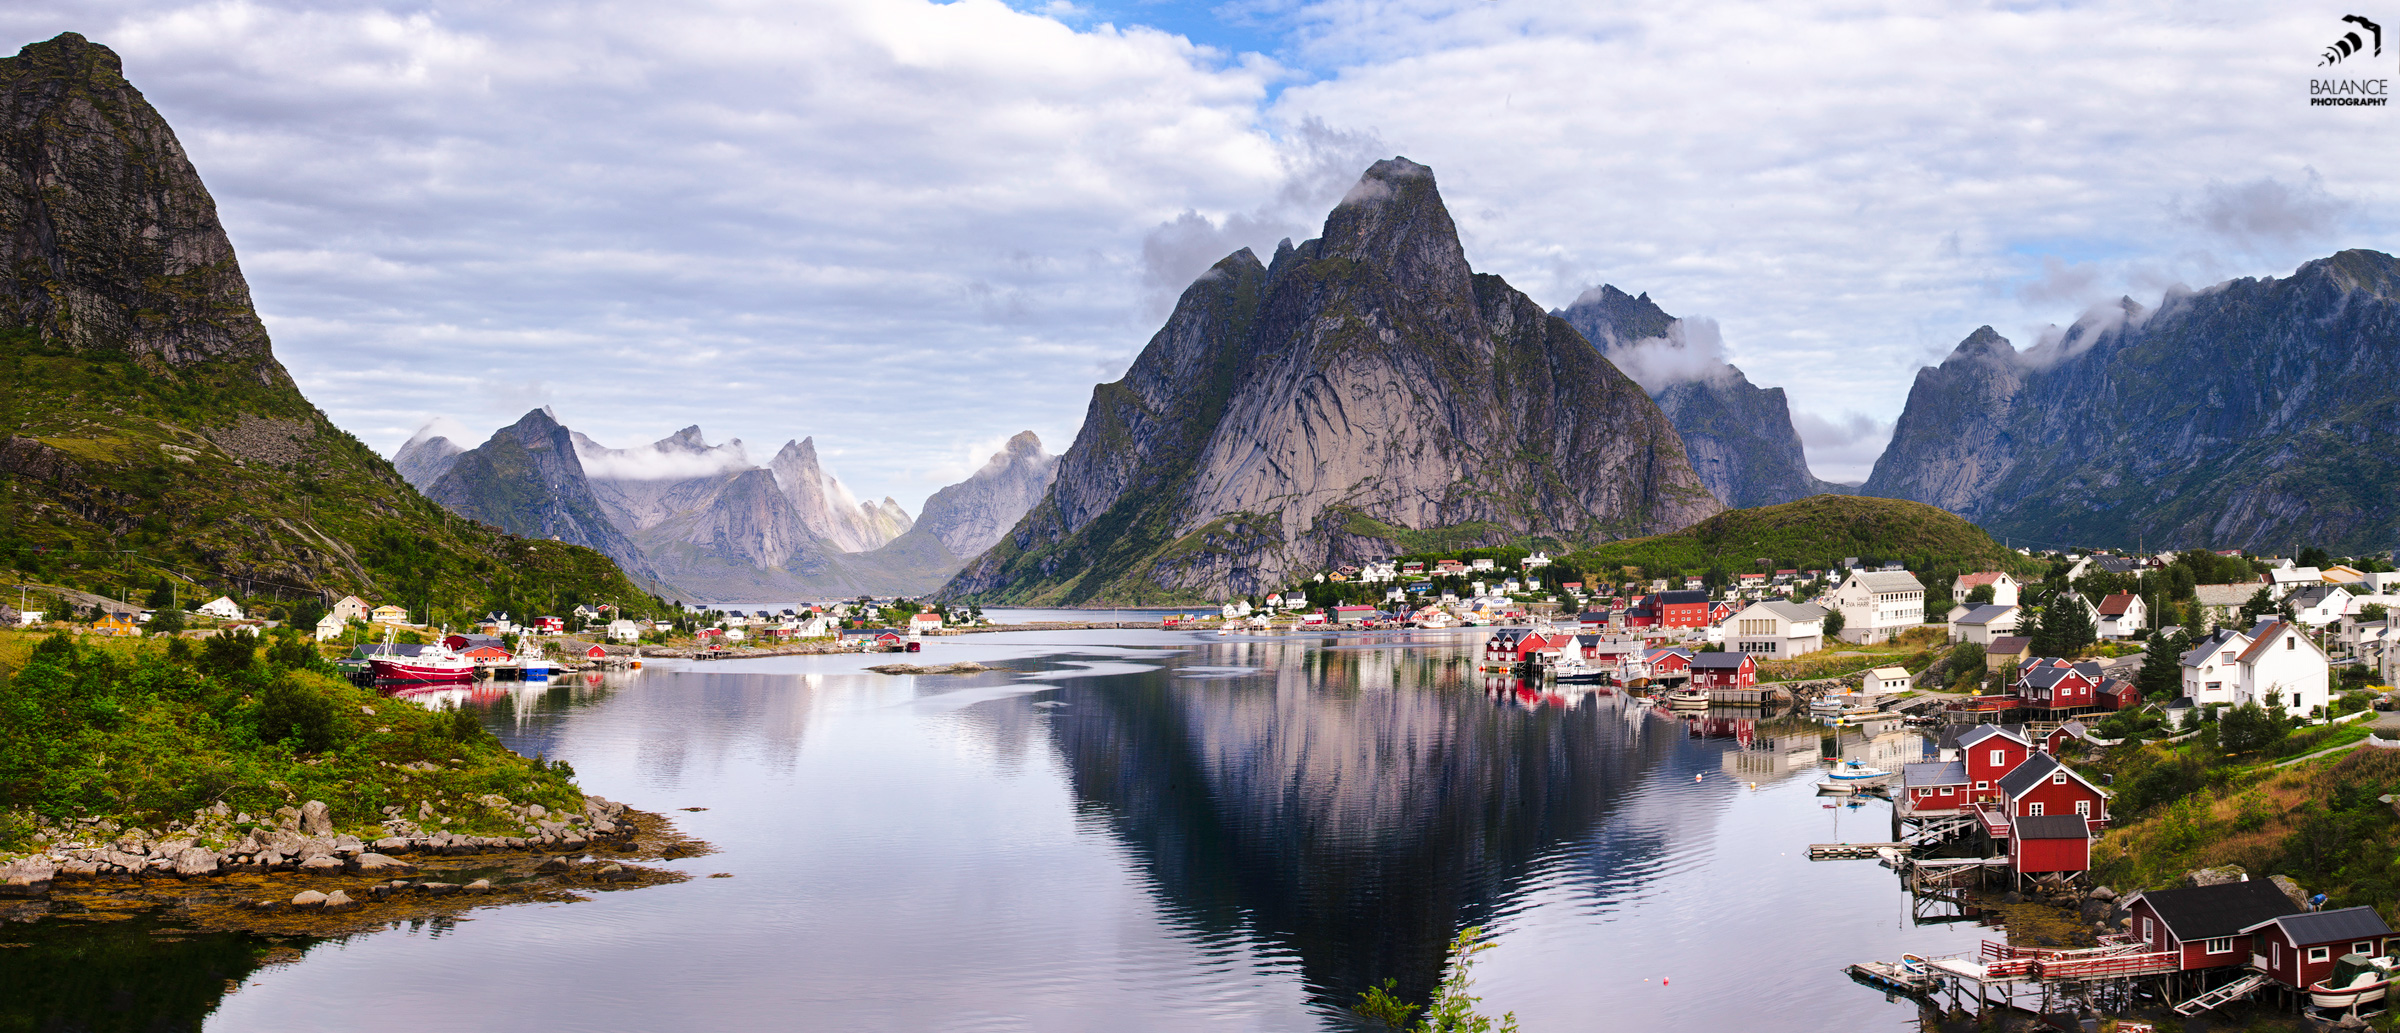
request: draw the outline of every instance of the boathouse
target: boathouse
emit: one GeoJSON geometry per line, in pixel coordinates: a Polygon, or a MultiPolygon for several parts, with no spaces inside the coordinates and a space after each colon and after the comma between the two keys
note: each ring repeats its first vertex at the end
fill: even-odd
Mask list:
{"type": "Polygon", "coordinates": [[[442,644],[454,652],[480,663],[510,659],[511,654],[502,640],[494,636],[479,634],[454,633],[444,638],[442,644]]]}
{"type": "Polygon", "coordinates": [[[1927,814],[1951,814],[1963,809],[1968,799],[1968,780],[1965,764],[1955,761],[1930,761],[1903,765],[1902,773],[1903,796],[1901,806],[1904,818],[1927,814]]]}
{"type": "Polygon", "coordinates": [[[1678,647],[1653,648],[1645,653],[1644,662],[1649,672],[1648,676],[1655,681],[1682,680],[1690,674],[1693,654],[1678,647]]]}
{"type": "Polygon", "coordinates": [[[2019,875],[2049,873],[2080,873],[2090,870],[2091,827],[2078,816],[2071,814],[2020,815],[2012,819],[2008,855],[2011,866],[2019,875]]]}
{"type": "Polygon", "coordinates": [[[2215,885],[2169,889],[2135,894],[2125,902],[2134,935],[2158,952],[2179,952],[2181,970],[2187,972],[2247,965],[2254,954],[2252,927],[2297,910],[2292,901],[2270,880],[2246,880],[2215,885]]]}
{"type": "Polygon", "coordinates": [[[1960,734],[1957,740],[1961,759],[1965,766],[1967,779],[1972,785],[1969,800],[1975,802],[1998,801],[2001,797],[1998,782],[2025,762],[2032,745],[2019,734],[2001,726],[1985,724],[1976,726],[1960,734]]]}
{"type": "Polygon", "coordinates": [[[1691,657],[1689,664],[1691,687],[1699,689],[1748,689],[1756,686],[1756,663],[1749,654],[1730,652],[1702,652],[1691,657]]]}
{"type": "Polygon", "coordinates": [[[2335,959],[2346,953],[2380,956],[2393,932],[2371,906],[2361,906],[2330,911],[2285,914],[2253,923],[2240,931],[2253,939],[2251,962],[2276,982],[2293,989],[2303,989],[2331,975],[2335,959]]]}

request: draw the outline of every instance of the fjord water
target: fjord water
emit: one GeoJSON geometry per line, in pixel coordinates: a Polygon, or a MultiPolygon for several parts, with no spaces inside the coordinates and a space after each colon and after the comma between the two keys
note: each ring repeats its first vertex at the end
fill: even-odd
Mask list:
{"type": "Polygon", "coordinates": [[[1570,707],[1488,690],[1473,665],[1478,632],[1251,638],[1161,632],[1043,632],[937,638],[918,661],[982,660],[1004,669],[969,677],[890,677],[861,670],[887,657],[796,657],[667,668],[485,694],[486,724],[521,752],[570,760],[590,791],[669,814],[721,852],[677,862],[694,880],[569,904],[491,908],[437,931],[392,930],[314,946],[297,962],[257,970],[207,1020],[209,1029],[510,1029],[1287,1030],[1355,1028],[1341,1006],[1387,976],[1417,997],[1439,976],[1443,945],[1464,924],[1496,930],[1476,986],[1492,1011],[1515,1009],[1528,1030],[1912,1028],[1916,1012],[1844,978],[1849,961],[1973,949],[1972,925],[1915,925],[1893,874],[1869,862],[1806,862],[1806,843],[1886,838],[1883,805],[1828,810],[1812,791],[1814,739],[1748,736],[1735,718],[1699,727],[1598,695],[1570,707]]]}

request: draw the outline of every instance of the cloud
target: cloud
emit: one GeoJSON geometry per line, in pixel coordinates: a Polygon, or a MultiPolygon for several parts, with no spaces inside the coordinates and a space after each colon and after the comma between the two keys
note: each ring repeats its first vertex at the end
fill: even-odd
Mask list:
{"type": "Polygon", "coordinates": [[[2245,253],[2319,246],[2335,238],[2353,204],[2328,192],[2315,168],[2307,168],[2297,182],[2289,183],[2268,175],[2237,183],[2209,182],[2202,190],[2198,201],[2182,211],[2185,218],[2216,239],[2245,253]]]}
{"type": "Polygon", "coordinates": [[[626,449],[610,449],[579,434],[576,443],[577,457],[589,477],[606,480],[680,480],[719,475],[754,467],[740,441],[732,440],[696,451],[682,448],[663,448],[655,442],[626,449]]]}
{"type": "Polygon", "coordinates": [[[1329,207],[1363,188],[1378,186],[1358,179],[1367,166],[1380,157],[1384,146],[1372,131],[1339,130],[1309,116],[1278,142],[1277,162],[1282,174],[1271,198],[1252,209],[1211,217],[1190,208],[1154,227],[1142,240],[1144,315],[1155,322],[1167,316],[1184,290],[1216,262],[1247,246],[1264,262],[1272,259],[1275,243],[1284,238],[1303,239],[1314,235],[1329,207]]]}
{"type": "Polygon", "coordinates": [[[1895,422],[1877,419],[1854,411],[1829,419],[1810,411],[1794,409],[1792,413],[1794,426],[1801,439],[1812,473],[1821,479],[1840,483],[1859,484],[1871,474],[1874,462],[1884,450],[1894,430],[1895,422]]]}
{"type": "Polygon", "coordinates": [[[409,437],[407,443],[412,444],[436,438],[445,438],[463,448],[471,448],[485,438],[476,435],[457,421],[447,416],[434,416],[409,437]]]}
{"type": "Polygon", "coordinates": [[[1727,377],[1731,372],[1718,325],[1712,318],[1688,317],[1675,320],[1664,337],[1638,339],[1629,345],[1607,349],[1606,357],[1652,395],[1674,383],[1727,377]]]}
{"type": "Polygon", "coordinates": [[[2018,299],[2031,306],[2055,305],[2062,302],[2081,303],[2089,300],[2104,275],[2099,266],[2093,263],[2069,264],[2056,256],[2046,255],[2042,257],[2042,273],[2037,279],[2019,286],[2015,292],[2018,299]]]}

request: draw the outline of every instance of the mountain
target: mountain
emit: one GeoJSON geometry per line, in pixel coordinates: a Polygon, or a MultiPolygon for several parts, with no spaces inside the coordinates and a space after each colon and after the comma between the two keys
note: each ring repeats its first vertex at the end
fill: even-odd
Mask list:
{"type": "Polygon", "coordinates": [[[448,468],[426,493],[428,498],[459,515],[522,537],[557,540],[598,550],[634,575],[657,577],[633,542],[612,522],[593,493],[570,432],[546,409],[536,409],[509,427],[502,428],[482,445],[453,457],[448,468]]]}
{"type": "Polygon", "coordinates": [[[1643,295],[1634,298],[1607,284],[1584,293],[1566,308],[1554,311],[1646,389],[1679,433],[1694,470],[1715,496],[1733,508],[1771,505],[1819,494],[1845,492],[1848,487],[1820,480],[1811,474],[1782,389],[1753,386],[1740,370],[1710,352],[1687,345],[1685,325],[1643,295]]]}
{"type": "Polygon", "coordinates": [[[587,549],[514,537],[450,515],[412,489],[393,466],[337,427],[303,397],[275,356],[211,197],[168,125],[124,77],[118,56],[72,32],[0,59],[0,424],[13,428],[0,444],[0,566],[31,580],[123,598],[169,579],[184,599],[223,593],[266,606],[346,593],[435,612],[462,613],[513,598],[551,606],[601,598],[641,612],[657,605],[607,559],[587,549]]]}
{"type": "Polygon", "coordinates": [[[454,457],[427,494],[457,514],[529,535],[558,538],[597,548],[678,598],[740,603],[866,595],[922,595],[940,586],[972,556],[947,544],[997,536],[986,528],[1011,526],[1038,498],[1051,462],[1030,434],[1022,435],[975,475],[936,494],[934,526],[913,522],[897,501],[861,503],[818,463],[812,440],[788,441],[767,466],[755,465],[739,439],[710,446],[697,425],[635,449],[613,449],[560,425],[548,410],[536,410],[476,448],[454,457]]]}
{"type": "Polygon", "coordinates": [[[2018,544],[2115,547],[2207,547],[2282,550],[2313,544],[2346,553],[2379,552],[2400,543],[2400,506],[2389,486],[2400,482],[2400,451],[2392,414],[2400,409],[2400,260],[2374,251],[2353,250],[2305,263],[2287,278],[2237,278],[2200,291],[2171,291],[2154,312],[2127,300],[2101,308],[2023,353],[1987,326],[1968,336],[1939,366],[1919,371],[1893,437],[1862,492],[1941,505],[2018,544]]]}
{"type": "Polygon", "coordinates": [[[928,498],[915,525],[915,531],[936,537],[949,552],[961,557],[976,557],[995,545],[1020,518],[1039,504],[1057,475],[1058,459],[1045,451],[1038,437],[1029,430],[1009,439],[1004,448],[965,481],[942,489],[928,498]]]}
{"type": "Polygon", "coordinates": [[[1328,564],[1393,553],[1408,533],[1453,527],[1491,542],[1537,537],[1580,542],[1676,529],[1722,509],[1690,468],[1679,440],[1659,408],[1561,319],[1549,315],[1499,278],[1470,270],[1430,169],[1402,158],[1375,163],[1328,216],[1322,236],[1295,247],[1286,240],[1269,267],[1243,248],[1195,279],[1122,380],[1096,387],[1083,424],[1042,503],[942,591],[947,596],[1006,602],[1075,604],[1198,599],[1264,591],[1328,564]]]}
{"type": "Polygon", "coordinates": [[[466,449],[448,437],[431,433],[429,428],[410,438],[392,458],[392,463],[406,482],[421,491],[429,490],[466,449]]]}

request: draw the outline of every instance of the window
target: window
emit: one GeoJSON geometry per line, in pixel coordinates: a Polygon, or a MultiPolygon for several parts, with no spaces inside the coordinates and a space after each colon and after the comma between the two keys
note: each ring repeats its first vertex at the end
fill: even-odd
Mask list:
{"type": "Polygon", "coordinates": [[[2142,920],[2142,938],[2146,941],[2155,940],[2152,919],[2145,916],[2142,920]]]}
{"type": "Polygon", "coordinates": [[[2351,947],[2351,952],[2364,955],[2373,954],[2373,943],[2369,941],[2360,941],[2355,943],[2351,947]]]}
{"type": "Polygon", "coordinates": [[[2330,960],[2330,947],[2309,947],[2307,954],[2307,961],[2311,963],[2320,963],[2330,960]]]}
{"type": "Polygon", "coordinates": [[[2233,938],[2229,937],[2207,939],[2204,950],[2209,954],[2225,954],[2233,952],[2233,938]]]}
{"type": "Polygon", "coordinates": [[[2286,644],[2288,649],[2296,649],[2296,637],[2287,637],[2286,644]]]}
{"type": "Polygon", "coordinates": [[[2002,749],[1995,749],[1990,752],[1990,764],[1995,767],[2005,766],[2006,762],[2006,752],[2002,749]]]}
{"type": "Polygon", "coordinates": [[[2281,964],[2280,953],[2281,955],[2281,943],[2278,941],[2271,944],[2270,957],[2270,968],[2279,968],[2281,964]]]}
{"type": "Polygon", "coordinates": [[[2088,819],[2091,814],[2091,801],[2087,800],[2079,800],[2076,805],[2076,811],[2078,815],[2088,819]]]}
{"type": "Polygon", "coordinates": [[[2028,804],[2025,813],[2028,816],[2042,816],[2044,812],[2044,804],[2040,802],[2033,802],[2028,804]]]}
{"type": "Polygon", "coordinates": [[[1977,781],[1974,788],[1978,791],[1984,791],[1989,789],[1989,785],[1988,781],[1977,781]]]}
{"type": "Polygon", "coordinates": [[[2050,780],[2052,785],[2064,785],[2067,781],[2067,775],[2064,769],[2053,773],[2050,780]]]}
{"type": "Polygon", "coordinates": [[[1940,795],[1945,796],[1950,796],[1954,795],[1954,787],[1945,786],[1940,789],[1940,795]]]}

